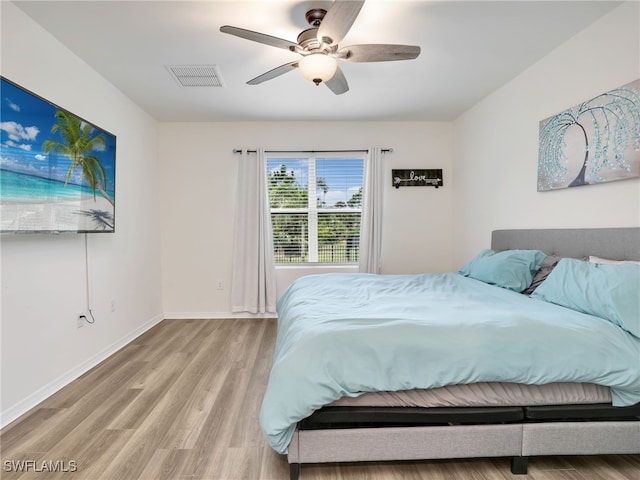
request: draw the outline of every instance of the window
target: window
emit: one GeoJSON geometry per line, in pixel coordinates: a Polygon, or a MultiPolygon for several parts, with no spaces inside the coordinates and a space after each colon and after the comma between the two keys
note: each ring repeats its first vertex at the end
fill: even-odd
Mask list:
{"type": "Polygon", "coordinates": [[[275,260],[277,264],[312,263],[327,263],[332,264],[357,263],[359,259],[359,246],[362,200],[364,161],[364,153],[335,153],[318,155],[267,153],[268,184],[273,232],[275,260]]]}

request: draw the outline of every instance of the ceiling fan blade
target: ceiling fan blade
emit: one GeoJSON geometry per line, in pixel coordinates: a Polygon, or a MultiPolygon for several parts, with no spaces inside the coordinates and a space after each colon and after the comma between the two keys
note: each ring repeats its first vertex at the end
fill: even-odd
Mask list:
{"type": "Polygon", "coordinates": [[[419,46],[405,45],[381,44],[360,44],[341,48],[337,53],[340,58],[346,61],[357,62],[374,62],[385,61],[408,60],[417,58],[421,50],[419,46]]]}
{"type": "Polygon", "coordinates": [[[295,51],[298,46],[296,43],[287,40],[253,31],[236,27],[225,25],[220,28],[221,32],[229,34],[260,43],[292,51],[295,51]]]}
{"type": "Polygon", "coordinates": [[[317,36],[319,42],[334,45],[339,43],[345,36],[355,21],[364,3],[364,0],[335,0],[324,17],[318,29],[317,36]]]}
{"type": "Polygon", "coordinates": [[[294,61],[280,66],[273,69],[246,82],[247,84],[252,85],[256,85],[272,79],[284,74],[298,67],[298,61],[294,61]]]}
{"type": "Polygon", "coordinates": [[[332,78],[326,82],[324,82],[325,84],[334,94],[339,95],[347,92],[349,89],[348,83],[344,74],[338,65],[336,72],[332,78]]]}

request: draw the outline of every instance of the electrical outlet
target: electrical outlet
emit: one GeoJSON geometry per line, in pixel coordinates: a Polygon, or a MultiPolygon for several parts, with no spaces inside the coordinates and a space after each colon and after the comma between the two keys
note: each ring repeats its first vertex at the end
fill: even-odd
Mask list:
{"type": "Polygon", "coordinates": [[[116,310],[116,304],[115,300],[112,299],[110,303],[110,310],[113,314],[116,310]]]}
{"type": "Polygon", "coordinates": [[[85,313],[79,313],[77,317],[77,328],[81,328],[84,327],[85,321],[86,323],[87,318],[85,313]]]}
{"type": "Polygon", "coordinates": [[[218,280],[217,283],[217,290],[224,290],[224,282],[222,280],[218,280]]]}

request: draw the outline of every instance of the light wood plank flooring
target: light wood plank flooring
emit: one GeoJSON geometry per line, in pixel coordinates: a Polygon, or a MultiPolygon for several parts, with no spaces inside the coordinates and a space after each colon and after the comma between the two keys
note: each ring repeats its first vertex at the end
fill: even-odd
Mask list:
{"type": "MultiPolygon", "coordinates": [[[[258,423],[258,413],[269,371],[275,338],[275,320],[165,320],[1,431],[2,479],[149,480],[287,480],[289,475],[287,460],[272,451],[263,440],[258,423]]],[[[420,480],[640,480],[640,455],[600,456],[534,458],[530,460],[529,475],[511,476],[508,459],[485,459],[349,464],[302,465],[301,480],[393,479],[420,480]]]]}

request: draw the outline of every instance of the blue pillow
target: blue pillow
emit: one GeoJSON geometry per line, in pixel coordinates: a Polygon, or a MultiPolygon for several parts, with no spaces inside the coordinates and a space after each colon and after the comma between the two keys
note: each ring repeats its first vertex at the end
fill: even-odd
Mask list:
{"type": "Polygon", "coordinates": [[[640,266],[632,263],[617,265],[591,263],[575,259],[566,258],[561,260],[549,276],[533,293],[531,297],[536,298],[608,320],[634,335],[640,338],[640,266]]]}
{"type": "Polygon", "coordinates": [[[534,275],[541,266],[546,256],[541,250],[509,250],[498,252],[491,250],[483,250],[459,270],[459,274],[493,285],[518,292],[522,292],[531,284],[534,275]]]}

